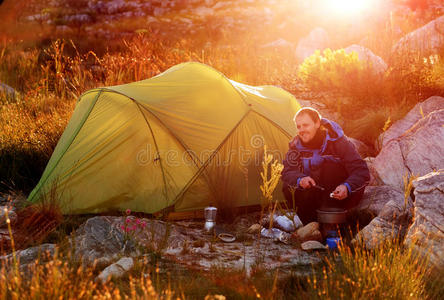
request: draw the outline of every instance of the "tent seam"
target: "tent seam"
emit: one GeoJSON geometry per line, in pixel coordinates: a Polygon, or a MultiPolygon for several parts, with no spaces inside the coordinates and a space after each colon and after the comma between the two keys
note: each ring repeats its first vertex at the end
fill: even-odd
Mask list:
{"type": "Polygon", "coordinates": [[[253,109],[252,110],[252,111],[265,119],[274,125],[282,131],[288,138],[292,138],[292,135],[290,134],[278,124],[262,114],[253,109]]]}
{"type": "Polygon", "coordinates": [[[35,196],[41,189],[55,169],[58,165],[61,160],[66,153],[66,152],[72,144],[80,131],[83,127],[86,121],[89,117],[91,112],[95,106],[97,102],[98,98],[99,98],[103,91],[102,89],[99,89],[97,94],[92,103],[87,114],[85,116],[81,123],[81,124],[76,130],[71,140],[68,145],[60,156],[57,161],[53,167],[48,173],[44,180],[39,184],[37,190],[31,192],[32,195],[30,195],[29,200],[31,203],[35,196]]]}
{"type": "MultiPolygon", "coordinates": [[[[171,129],[162,122],[158,116],[142,104],[138,103],[139,105],[149,113],[155,117],[168,131],[179,143],[188,153],[190,153],[187,151],[191,150],[179,137],[178,138],[171,129]]],[[[193,155],[190,154],[190,158],[191,156],[193,159],[193,161],[197,168],[199,168],[198,164],[194,161],[195,159],[199,164],[203,164],[202,163],[198,158],[193,155]]],[[[129,98],[135,101],[137,101],[131,98],[129,98]]]]}
{"type": "Polygon", "coordinates": [[[246,113],[233,128],[222,141],[209,158],[203,164],[193,176],[189,181],[185,187],[178,194],[174,200],[174,204],[180,200],[178,199],[182,197],[185,193],[195,181],[212,159],[218,152],[231,135],[239,126],[246,117],[252,110],[248,110],[246,113]]]}
{"type": "Polygon", "coordinates": [[[144,119],[149,129],[155,145],[156,149],[157,155],[156,159],[159,158],[159,162],[162,173],[162,176],[164,184],[164,196],[168,204],[168,197],[166,180],[165,173],[162,162],[162,160],[160,157],[159,149],[155,138],[154,133],[146,117],[142,111],[140,107],[140,104],[134,101],[134,102],[138,108],[144,119]]]}
{"type": "Polygon", "coordinates": [[[184,63],[182,64],[187,64],[191,63],[200,65],[217,73],[230,85],[240,97],[243,102],[248,106],[250,106],[250,102],[249,104],[245,99],[245,98],[237,89],[225,75],[221,72],[205,64],[197,62],[187,62],[189,63],[184,63]]]}
{"type": "Polygon", "coordinates": [[[105,89],[100,88],[97,88],[95,89],[89,90],[80,95],[77,99],[76,104],[80,102],[81,98],[82,100],[84,96],[91,93],[99,91],[100,92],[105,89]]]}
{"type": "Polygon", "coordinates": [[[111,93],[115,93],[126,97],[132,100],[158,120],[160,124],[166,128],[169,132],[186,151],[192,159],[193,162],[198,169],[202,163],[200,160],[189,152],[191,149],[176,135],[174,133],[158,116],[144,105],[135,99],[125,94],[111,89],[107,89],[105,90],[111,93]]]}

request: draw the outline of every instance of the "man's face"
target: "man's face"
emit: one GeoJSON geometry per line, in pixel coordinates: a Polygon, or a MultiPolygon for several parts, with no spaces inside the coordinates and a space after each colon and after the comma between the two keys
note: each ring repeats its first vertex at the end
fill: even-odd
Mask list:
{"type": "Polygon", "coordinates": [[[298,134],[303,143],[307,143],[311,141],[314,137],[316,133],[320,126],[320,122],[319,121],[315,122],[311,119],[309,115],[305,114],[300,114],[296,119],[296,125],[298,130],[298,134]]]}

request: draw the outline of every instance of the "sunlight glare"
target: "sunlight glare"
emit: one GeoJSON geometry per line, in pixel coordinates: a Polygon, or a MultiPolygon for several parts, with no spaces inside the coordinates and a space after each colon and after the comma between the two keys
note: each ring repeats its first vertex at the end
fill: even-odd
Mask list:
{"type": "Polygon", "coordinates": [[[357,14],[369,8],[372,1],[373,0],[324,0],[326,3],[326,7],[329,11],[341,14],[357,14]]]}

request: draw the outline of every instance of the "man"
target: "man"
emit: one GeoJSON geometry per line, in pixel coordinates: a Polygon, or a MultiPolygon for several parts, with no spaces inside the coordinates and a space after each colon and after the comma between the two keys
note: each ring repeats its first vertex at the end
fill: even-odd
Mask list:
{"type": "Polygon", "coordinates": [[[344,134],[342,128],[335,122],[322,118],[315,109],[305,107],[299,110],[294,117],[298,132],[297,136],[293,138],[289,144],[289,150],[283,163],[284,167],[282,172],[283,190],[285,196],[290,205],[295,201],[299,216],[304,224],[317,220],[316,209],[334,208],[349,209],[357,205],[361,200],[365,187],[368,183],[370,178],[368,167],[356,150],[354,146],[344,134]]]}

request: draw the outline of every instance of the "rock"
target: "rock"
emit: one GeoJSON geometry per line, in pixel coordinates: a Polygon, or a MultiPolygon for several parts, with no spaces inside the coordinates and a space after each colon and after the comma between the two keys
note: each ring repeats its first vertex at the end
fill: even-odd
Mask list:
{"type": "Polygon", "coordinates": [[[396,139],[400,137],[416,123],[421,119],[425,117],[432,112],[440,109],[444,109],[444,98],[437,96],[432,96],[426,100],[415,105],[403,119],[397,121],[387,130],[381,134],[375,144],[375,148],[379,151],[383,147],[387,145],[391,140],[396,139]]]}
{"type": "Polygon", "coordinates": [[[148,16],[146,22],[147,20],[148,25],[150,23],[156,23],[160,21],[155,17],[151,16],[148,16]]]}
{"type": "Polygon", "coordinates": [[[200,6],[200,7],[195,8],[192,12],[193,15],[196,15],[202,17],[209,17],[214,15],[214,10],[213,8],[205,7],[200,6]]]}
{"type": "MultiPolygon", "coordinates": [[[[257,263],[257,256],[261,255],[261,265],[268,270],[279,268],[281,274],[290,274],[298,267],[297,274],[305,274],[311,270],[311,265],[320,263],[322,258],[317,254],[305,252],[291,244],[277,243],[272,239],[262,238],[256,234],[251,234],[244,232],[253,223],[251,214],[239,216],[232,228],[225,228],[236,234],[238,238],[233,243],[225,243],[221,241],[214,241],[212,236],[205,233],[202,221],[163,222],[159,220],[145,219],[139,219],[140,224],[146,224],[142,230],[137,230],[129,237],[133,245],[138,245],[147,249],[161,254],[165,261],[171,261],[184,267],[191,267],[203,271],[209,271],[215,265],[225,268],[236,269],[244,269],[248,275],[257,263]]],[[[135,258],[139,253],[135,251],[125,251],[124,239],[119,230],[126,217],[97,216],[88,220],[76,231],[76,252],[78,256],[82,255],[91,264],[96,259],[96,266],[106,267],[122,256],[135,258]]],[[[255,221],[259,218],[260,214],[255,214],[255,221]]]]}
{"type": "Polygon", "coordinates": [[[367,157],[363,160],[366,162],[368,169],[369,167],[370,177],[369,186],[377,186],[384,185],[377,172],[373,165],[374,159],[376,158],[372,157],[367,157]]]}
{"type": "Polygon", "coordinates": [[[393,199],[387,202],[377,217],[375,218],[356,235],[355,241],[362,241],[368,249],[374,249],[386,241],[392,239],[403,239],[407,231],[410,222],[412,218],[412,213],[413,205],[410,197],[407,201],[398,199],[393,199]]]}
{"type": "Polygon", "coordinates": [[[435,267],[439,269],[444,269],[444,187],[444,169],[442,169],[418,178],[413,182],[415,199],[414,217],[414,221],[409,229],[406,237],[405,244],[421,255],[428,258],[430,263],[435,267]]]}
{"type": "Polygon", "coordinates": [[[440,109],[433,112],[421,119],[412,127],[401,136],[388,142],[382,149],[378,156],[374,160],[373,165],[379,177],[386,185],[390,185],[402,191],[404,190],[404,179],[406,175],[422,176],[434,170],[444,168],[444,142],[444,109],[440,109]]]}
{"type": "Polygon", "coordinates": [[[16,91],[11,87],[5,84],[0,82],[0,99],[5,98],[3,99],[9,100],[11,101],[16,99],[16,91]]]}
{"type": "MultiPolygon", "coordinates": [[[[284,274],[290,274],[296,265],[299,267],[319,263],[321,258],[317,255],[304,252],[290,244],[286,244],[287,240],[280,240],[279,237],[284,238],[290,235],[283,232],[277,237],[278,243],[275,239],[263,238],[255,234],[251,234],[245,233],[246,224],[252,224],[250,215],[246,215],[237,217],[232,232],[239,230],[244,236],[231,243],[225,243],[221,241],[212,242],[212,236],[206,235],[203,231],[203,222],[189,221],[185,221],[167,224],[163,222],[156,220],[147,221],[147,226],[146,233],[136,236],[140,244],[147,244],[151,242],[151,226],[157,226],[159,232],[165,227],[170,226],[168,238],[162,233],[158,234],[160,239],[166,240],[162,256],[183,265],[190,265],[201,270],[208,271],[215,265],[232,269],[245,269],[248,276],[257,262],[258,251],[261,252],[262,266],[269,270],[273,270],[278,267],[284,274]]],[[[259,218],[260,214],[255,214],[258,218],[259,218]]]]}
{"type": "Polygon", "coordinates": [[[247,233],[254,234],[256,234],[260,232],[262,228],[263,227],[259,224],[255,224],[251,225],[247,230],[247,233]]]}
{"type": "Polygon", "coordinates": [[[302,62],[306,58],[311,55],[317,50],[321,51],[328,47],[330,40],[328,33],[322,28],[318,27],[310,31],[309,35],[301,39],[298,44],[295,53],[297,60],[302,62]]]}
{"type": "Polygon", "coordinates": [[[134,243],[129,239],[125,239],[124,235],[118,227],[118,220],[122,221],[119,217],[117,221],[116,218],[98,216],[89,219],[76,230],[74,238],[75,248],[75,256],[79,259],[86,265],[92,265],[95,263],[98,268],[108,265],[119,256],[131,254],[136,256],[134,243]]]}
{"type": "Polygon", "coordinates": [[[56,32],[66,34],[73,31],[74,30],[70,27],[66,25],[60,25],[56,26],[56,32]]]}
{"type": "Polygon", "coordinates": [[[262,45],[261,48],[293,48],[293,44],[284,39],[280,38],[272,42],[262,45]]]}
{"type": "Polygon", "coordinates": [[[400,191],[390,186],[385,185],[381,186],[366,186],[363,197],[359,205],[354,209],[360,212],[365,212],[375,217],[379,215],[386,204],[391,200],[393,200],[397,203],[402,203],[404,200],[404,194],[400,191]]]}
{"type": "Polygon", "coordinates": [[[92,17],[90,15],[84,14],[78,14],[74,15],[63,16],[63,21],[68,24],[79,24],[83,25],[88,23],[92,23],[93,21],[92,17]]]}
{"type": "Polygon", "coordinates": [[[364,143],[356,139],[349,137],[347,137],[353,144],[360,155],[362,157],[367,157],[372,152],[370,148],[364,143]]]}
{"type": "MultiPolygon", "coordinates": [[[[35,262],[38,258],[40,262],[49,260],[53,257],[55,252],[56,246],[55,244],[43,244],[41,245],[22,250],[16,251],[16,258],[20,265],[26,265],[35,262]]],[[[5,260],[9,262],[13,262],[13,254],[8,255],[2,256],[1,255],[0,260],[5,260]]]]}
{"type": "Polygon", "coordinates": [[[308,241],[319,241],[319,243],[322,239],[322,236],[319,230],[319,223],[317,222],[313,222],[309,223],[303,227],[298,229],[296,233],[299,240],[299,241],[303,242],[308,241]]]}
{"type": "Polygon", "coordinates": [[[50,17],[50,14],[48,13],[41,13],[43,14],[39,14],[31,15],[26,17],[25,20],[30,21],[34,21],[41,22],[48,21],[50,17]]]}
{"type": "Polygon", "coordinates": [[[400,57],[410,55],[413,53],[417,54],[419,53],[424,56],[428,56],[434,54],[438,54],[440,50],[444,47],[444,16],[440,16],[440,17],[428,23],[420,28],[413,31],[409,33],[398,41],[392,48],[392,54],[400,57]]]}
{"type": "Polygon", "coordinates": [[[113,264],[107,267],[96,277],[96,281],[100,281],[103,283],[107,282],[107,281],[113,277],[114,278],[120,278],[133,268],[134,264],[133,258],[129,257],[124,257],[120,259],[120,260],[113,264]]]}
{"type": "Polygon", "coordinates": [[[385,61],[380,57],[374,54],[371,50],[360,45],[359,45],[354,44],[344,49],[346,53],[356,52],[358,54],[359,60],[366,64],[368,70],[372,70],[376,75],[383,75],[387,69],[387,65],[385,61]]]}
{"type": "Polygon", "coordinates": [[[121,0],[112,0],[110,1],[88,1],[88,8],[92,11],[101,14],[107,14],[109,15],[118,13],[133,8],[133,9],[137,9],[140,5],[140,3],[133,2],[121,0]]]}
{"type": "Polygon", "coordinates": [[[301,248],[305,251],[322,250],[326,250],[327,248],[326,246],[322,244],[318,241],[307,241],[301,244],[301,248]]]}
{"type": "Polygon", "coordinates": [[[5,209],[8,209],[8,217],[10,221],[11,225],[12,225],[16,222],[17,216],[17,215],[14,210],[6,206],[0,206],[0,228],[2,227],[6,227],[7,225],[6,220],[6,216],[5,209]]]}
{"type": "Polygon", "coordinates": [[[155,7],[153,11],[153,15],[156,17],[163,15],[169,11],[169,9],[160,7],[155,7]]]}

